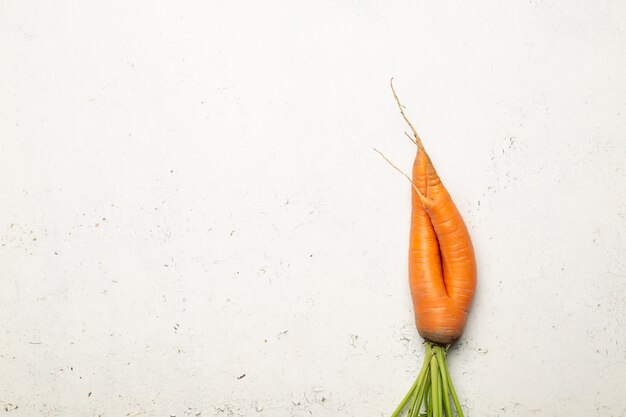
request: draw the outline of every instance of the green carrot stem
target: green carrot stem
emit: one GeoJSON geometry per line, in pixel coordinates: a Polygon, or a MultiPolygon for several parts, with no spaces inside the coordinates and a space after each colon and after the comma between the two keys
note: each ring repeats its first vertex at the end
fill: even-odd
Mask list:
{"type": "Polygon", "coordinates": [[[449,386],[450,390],[457,413],[458,417],[464,417],[458,398],[451,380],[449,380],[449,386]]]}
{"type": "Polygon", "coordinates": [[[409,412],[408,417],[418,417],[422,402],[427,388],[430,381],[430,372],[426,372],[424,378],[422,382],[418,387],[416,391],[417,394],[416,401],[412,403],[409,412]]]}
{"type": "Polygon", "coordinates": [[[452,417],[451,405],[449,395],[449,376],[447,372],[445,351],[442,349],[438,349],[435,354],[437,359],[440,371],[442,381],[443,395],[443,403],[446,415],[447,417],[452,417]]]}
{"type": "Polygon", "coordinates": [[[419,393],[420,385],[419,382],[416,388],[413,392],[409,406],[409,411],[407,417],[414,417],[414,407],[417,400],[418,395],[419,393]]]}
{"type": "Polygon", "coordinates": [[[441,404],[439,398],[439,390],[440,380],[438,366],[436,357],[432,357],[430,366],[432,386],[431,389],[432,399],[433,417],[441,417],[441,410],[440,408],[441,404]]]}
{"type": "Polygon", "coordinates": [[[439,407],[440,417],[444,417],[445,413],[443,394],[443,387],[441,369],[439,369],[439,375],[440,381],[438,395],[439,407]]]}
{"type": "Polygon", "coordinates": [[[444,365],[445,371],[448,376],[448,382],[450,391],[456,410],[458,417],[464,417],[459,401],[450,376],[447,364],[447,361],[444,361],[444,365]]]}
{"type": "Polygon", "coordinates": [[[400,415],[405,407],[407,403],[412,396],[418,384],[419,380],[419,376],[418,376],[401,402],[394,412],[393,411],[392,417],[396,417],[400,415]]]}
{"type": "Polygon", "coordinates": [[[426,387],[424,396],[425,400],[425,406],[427,414],[427,417],[432,417],[432,413],[431,394],[430,394],[432,387],[432,383],[431,378],[428,378],[428,383],[426,387]]]}
{"type": "Polygon", "coordinates": [[[430,344],[426,344],[426,352],[422,368],[418,376],[398,407],[396,409],[392,415],[392,417],[396,417],[400,415],[404,409],[408,401],[412,398],[416,398],[418,389],[422,384],[425,375],[428,369],[428,365],[433,357],[433,352],[431,348],[430,344]]]}
{"type": "Polygon", "coordinates": [[[416,404],[415,405],[414,409],[412,410],[415,416],[419,416],[419,411],[421,407],[422,402],[426,396],[427,395],[426,391],[430,385],[430,373],[427,373],[422,388],[420,389],[416,404]]]}
{"type": "Polygon", "coordinates": [[[440,384],[439,382],[438,391],[438,398],[439,406],[438,404],[440,417],[444,417],[443,400],[442,385],[441,372],[439,372],[440,384]]]}
{"type": "Polygon", "coordinates": [[[424,360],[422,367],[418,376],[418,383],[416,388],[414,394],[412,401],[409,407],[408,417],[418,417],[421,401],[420,399],[420,405],[416,405],[418,398],[422,395],[423,389],[426,380],[429,375],[428,371],[428,367],[433,354],[430,344],[426,344],[426,352],[424,360]]]}

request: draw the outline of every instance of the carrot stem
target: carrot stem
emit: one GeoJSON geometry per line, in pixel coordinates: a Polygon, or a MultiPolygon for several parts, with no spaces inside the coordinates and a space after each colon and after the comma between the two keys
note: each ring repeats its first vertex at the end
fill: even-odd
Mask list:
{"type": "Polygon", "coordinates": [[[420,384],[418,384],[417,388],[414,390],[410,405],[409,404],[409,409],[408,416],[406,417],[414,417],[414,408],[417,401],[417,398],[419,394],[420,388],[420,384]]]}
{"type": "Polygon", "coordinates": [[[451,395],[453,400],[458,417],[464,417],[458,398],[451,379],[450,376],[447,364],[447,353],[444,357],[444,371],[446,374],[450,392],[451,395]]]}
{"type": "Polygon", "coordinates": [[[445,365],[445,349],[440,348],[436,350],[435,354],[439,365],[442,382],[443,396],[443,403],[446,415],[447,417],[452,417],[451,405],[449,395],[449,376],[447,373],[445,365]]]}
{"type": "Polygon", "coordinates": [[[418,377],[410,388],[409,390],[399,405],[394,412],[393,411],[392,417],[396,417],[400,415],[404,409],[407,403],[410,399],[414,393],[415,389],[418,385],[419,379],[419,375],[418,377]]]}
{"type": "Polygon", "coordinates": [[[432,386],[431,389],[431,400],[433,411],[433,417],[441,417],[441,403],[439,397],[440,382],[439,371],[436,357],[432,357],[430,366],[432,386]]]}
{"type": "MultiPolygon", "coordinates": [[[[424,373],[424,377],[417,390],[416,391],[416,396],[415,400],[411,405],[409,412],[408,417],[419,417],[419,411],[421,407],[422,402],[425,396],[426,390],[429,385],[430,381],[430,372],[427,371],[431,361],[426,362],[426,360],[422,369],[424,373]]],[[[430,352],[430,345],[426,347],[430,352]]]]}
{"type": "Polygon", "coordinates": [[[392,415],[392,417],[396,417],[400,415],[404,409],[409,400],[414,396],[416,401],[419,393],[419,387],[422,386],[422,382],[428,369],[428,364],[430,363],[433,356],[433,352],[429,344],[426,344],[426,353],[424,359],[423,366],[418,376],[400,404],[396,409],[392,415]]]}
{"type": "Polygon", "coordinates": [[[433,343],[425,342],[425,354],[423,364],[419,374],[400,404],[393,413],[391,417],[399,417],[408,408],[407,417],[453,417],[451,398],[458,417],[464,417],[460,404],[449,373],[447,361],[447,348],[433,343]],[[424,404],[424,414],[420,413],[424,404]]]}
{"type": "Polygon", "coordinates": [[[427,395],[426,391],[429,386],[430,382],[430,373],[427,373],[425,378],[423,387],[422,388],[419,393],[416,405],[415,406],[412,411],[414,416],[419,417],[419,411],[421,407],[422,402],[426,396],[427,395]]]}
{"type": "Polygon", "coordinates": [[[432,386],[432,382],[429,378],[428,384],[427,391],[425,394],[425,405],[426,409],[427,417],[432,417],[433,415],[432,405],[431,396],[432,386]]]}

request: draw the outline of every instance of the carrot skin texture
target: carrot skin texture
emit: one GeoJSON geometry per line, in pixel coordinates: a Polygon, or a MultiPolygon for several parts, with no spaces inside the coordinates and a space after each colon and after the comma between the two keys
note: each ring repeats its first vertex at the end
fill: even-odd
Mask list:
{"type": "Polygon", "coordinates": [[[419,192],[412,190],[412,207],[409,254],[409,280],[414,306],[416,325],[421,336],[428,341],[443,344],[453,343],[462,335],[476,287],[476,268],[474,252],[468,230],[459,212],[442,182],[423,146],[419,143],[413,167],[412,178],[413,184],[419,192]]]}

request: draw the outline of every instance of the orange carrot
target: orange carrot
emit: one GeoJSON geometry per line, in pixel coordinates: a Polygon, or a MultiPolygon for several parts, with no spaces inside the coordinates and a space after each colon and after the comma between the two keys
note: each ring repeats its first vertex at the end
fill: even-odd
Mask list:
{"type": "Polygon", "coordinates": [[[427,356],[422,371],[393,416],[398,416],[412,398],[408,416],[417,416],[424,397],[428,415],[442,416],[445,409],[446,415],[451,416],[450,394],[459,416],[463,415],[447,370],[446,356],[448,346],[460,338],[463,332],[476,287],[476,266],[473,248],[467,228],[459,212],[438,175],[415,129],[407,117],[392,85],[392,91],[401,113],[413,132],[412,141],[418,146],[410,180],[412,188],[412,204],[409,255],[409,283],[414,306],[416,327],[420,335],[426,340],[427,356]]]}
{"type": "Polygon", "coordinates": [[[459,212],[446,189],[440,180],[426,152],[420,143],[413,167],[413,182],[419,192],[413,190],[410,238],[409,261],[409,279],[418,331],[425,340],[447,345],[455,341],[461,336],[475,291],[476,281],[476,268],[473,248],[468,231],[459,212]]]}

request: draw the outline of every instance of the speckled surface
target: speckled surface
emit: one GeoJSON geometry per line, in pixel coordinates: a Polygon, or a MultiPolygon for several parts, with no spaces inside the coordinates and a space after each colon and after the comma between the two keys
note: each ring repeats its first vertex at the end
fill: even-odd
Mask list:
{"type": "Polygon", "coordinates": [[[626,6],[620,1],[385,2],[381,1],[312,2],[0,1],[0,416],[200,416],[317,417],[388,416],[413,380],[423,353],[414,326],[406,276],[410,192],[405,181],[371,149],[375,146],[408,171],[413,153],[387,83],[395,75],[397,89],[469,227],[476,248],[479,273],[478,292],[464,337],[450,354],[450,366],[468,417],[585,416],[626,416],[626,172],[626,6]]]}

